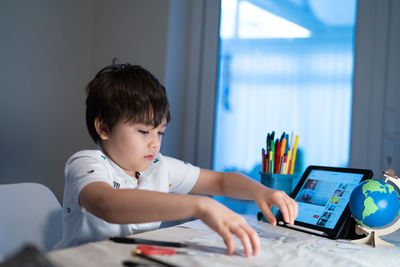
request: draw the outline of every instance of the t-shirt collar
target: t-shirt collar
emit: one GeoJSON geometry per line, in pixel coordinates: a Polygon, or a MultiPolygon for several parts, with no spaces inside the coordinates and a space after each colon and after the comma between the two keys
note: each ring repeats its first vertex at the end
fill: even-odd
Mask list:
{"type": "Polygon", "coordinates": [[[106,160],[110,163],[112,167],[120,178],[135,178],[136,180],[136,177],[133,177],[125,172],[123,169],[110,158],[107,155],[104,151],[101,146],[99,146],[99,150],[103,153],[106,158],[106,160]]]}

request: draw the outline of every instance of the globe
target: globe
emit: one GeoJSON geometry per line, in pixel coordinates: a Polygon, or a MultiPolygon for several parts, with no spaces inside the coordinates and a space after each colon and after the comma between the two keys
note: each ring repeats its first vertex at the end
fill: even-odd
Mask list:
{"type": "Polygon", "coordinates": [[[368,228],[378,228],[387,226],[398,216],[400,209],[399,195],[393,185],[377,179],[369,179],[358,184],[353,190],[350,197],[349,205],[351,212],[357,223],[368,228]]]}

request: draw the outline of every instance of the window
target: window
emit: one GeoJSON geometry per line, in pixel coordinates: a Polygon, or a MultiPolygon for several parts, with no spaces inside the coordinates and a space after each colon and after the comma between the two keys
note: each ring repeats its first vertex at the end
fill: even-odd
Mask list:
{"type": "MultiPolygon", "coordinates": [[[[300,173],[309,165],[348,166],[349,156],[352,90],[354,32],[356,1],[286,0],[222,0],[221,11],[218,91],[217,93],[213,169],[219,171],[240,171],[258,180],[261,167],[261,148],[265,147],[265,137],[268,132],[274,131],[278,134],[295,132],[299,136],[298,159],[300,164],[296,170],[300,173]]],[[[243,213],[254,213],[255,205],[227,198],[217,197],[220,201],[237,211],[243,213]]]]}

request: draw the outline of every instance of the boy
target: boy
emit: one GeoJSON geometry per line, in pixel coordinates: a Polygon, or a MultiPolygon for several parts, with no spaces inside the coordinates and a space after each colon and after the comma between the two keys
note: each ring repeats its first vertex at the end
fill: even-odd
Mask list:
{"type": "Polygon", "coordinates": [[[297,203],[283,192],[270,189],[243,175],[235,173],[223,173],[202,169],[172,158],[166,157],[159,153],[163,134],[170,119],[169,106],[165,89],[151,73],[141,67],[128,64],[108,66],[101,70],[87,86],[88,94],[86,102],[86,122],[89,133],[94,141],[101,146],[98,150],[86,150],[75,153],[66,163],[63,211],[63,238],[55,248],[72,246],[92,241],[105,240],[112,236],[124,236],[158,228],[161,221],[177,220],[196,216],[222,237],[230,255],[234,252],[234,234],[240,239],[244,247],[245,255],[257,254],[259,247],[259,237],[243,218],[210,197],[186,194],[190,193],[227,196],[254,200],[270,222],[275,226],[276,220],[270,210],[272,205],[278,206],[281,210],[285,221],[292,224],[297,215],[297,203]]]}

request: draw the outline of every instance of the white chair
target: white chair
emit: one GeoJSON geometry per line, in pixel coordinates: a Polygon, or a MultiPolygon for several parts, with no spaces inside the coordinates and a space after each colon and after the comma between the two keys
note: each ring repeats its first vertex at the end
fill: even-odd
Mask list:
{"type": "Polygon", "coordinates": [[[62,231],[62,209],[59,202],[50,189],[43,185],[35,183],[20,183],[18,184],[4,184],[0,185],[0,255],[4,258],[16,252],[28,243],[33,244],[43,251],[48,251],[52,249],[53,245],[61,239],[62,231]]]}

